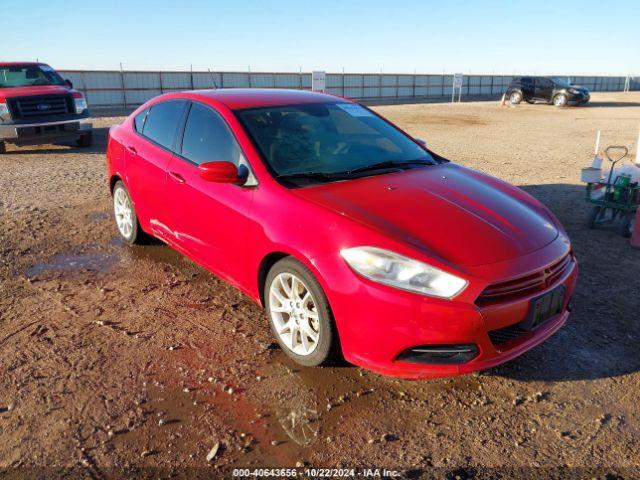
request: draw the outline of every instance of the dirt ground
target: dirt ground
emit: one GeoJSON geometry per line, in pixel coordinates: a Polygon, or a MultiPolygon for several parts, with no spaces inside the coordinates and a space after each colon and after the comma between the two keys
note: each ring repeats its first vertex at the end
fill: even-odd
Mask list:
{"type": "Polygon", "coordinates": [[[545,105],[500,106],[494,102],[384,106],[375,108],[444,156],[522,187],[548,205],[567,227],[582,268],[569,324],[544,344],[504,366],[476,375],[429,381],[407,381],[384,377],[348,365],[318,369],[298,368],[273,343],[263,311],[242,294],[162,244],[131,248],[118,241],[106,185],[104,152],[107,127],[122,118],[97,118],[97,145],[88,151],[60,146],[11,148],[0,159],[0,478],[230,478],[234,468],[291,467],[332,467],[395,469],[405,478],[640,478],[640,253],[612,229],[589,231],[585,225],[588,212],[579,170],[590,162],[596,130],[601,128],[603,143],[634,146],[640,122],[640,93],[596,94],[586,107],[559,109],[545,105]]]}

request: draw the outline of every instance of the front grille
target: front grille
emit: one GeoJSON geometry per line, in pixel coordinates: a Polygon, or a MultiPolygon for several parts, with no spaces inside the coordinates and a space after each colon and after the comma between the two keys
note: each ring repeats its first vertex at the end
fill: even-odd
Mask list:
{"type": "Polygon", "coordinates": [[[9,108],[13,119],[26,119],[36,117],[50,117],[58,115],[65,115],[75,113],[73,99],[71,95],[37,95],[39,96],[17,97],[8,99],[9,108]]]}
{"type": "Polygon", "coordinates": [[[560,279],[573,262],[571,254],[568,254],[548,267],[532,274],[507,281],[493,284],[489,286],[481,293],[476,301],[476,305],[483,306],[517,299],[548,288],[560,279]]]}
{"type": "Polygon", "coordinates": [[[514,324],[509,326],[494,330],[488,332],[490,338],[492,343],[496,346],[503,344],[509,341],[514,340],[529,332],[524,329],[518,324],[514,324]]]}

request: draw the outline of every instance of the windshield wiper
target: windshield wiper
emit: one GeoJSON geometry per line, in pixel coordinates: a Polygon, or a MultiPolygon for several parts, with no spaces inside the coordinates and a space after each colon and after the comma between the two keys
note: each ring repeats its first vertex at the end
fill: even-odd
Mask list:
{"type": "Polygon", "coordinates": [[[282,179],[309,179],[332,180],[344,177],[344,174],[338,172],[334,173],[330,172],[296,172],[298,173],[283,174],[277,175],[276,179],[277,178],[282,179]]]}
{"type": "Polygon", "coordinates": [[[431,162],[420,159],[421,160],[397,161],[385,161],[363,166],[350,170],[342,172],[335,172],[342,174],[348,174],[359,173],[378,170],[391,168],[395,168],[412,165],[434,165],[431,162]]]}

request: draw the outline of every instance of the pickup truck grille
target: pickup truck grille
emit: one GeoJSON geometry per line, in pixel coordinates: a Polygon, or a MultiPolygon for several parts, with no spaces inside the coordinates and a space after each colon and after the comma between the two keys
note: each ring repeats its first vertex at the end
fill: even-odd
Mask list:
{"type": "Polygon", "coordinates": [[[71,95],[41,95],[35,96],[16,97],[7,99],[12,118],[16,120],[38,117],[52,117],[58,115],[65,115],[75,113],[75,109],[73,99],[71,95]]]}

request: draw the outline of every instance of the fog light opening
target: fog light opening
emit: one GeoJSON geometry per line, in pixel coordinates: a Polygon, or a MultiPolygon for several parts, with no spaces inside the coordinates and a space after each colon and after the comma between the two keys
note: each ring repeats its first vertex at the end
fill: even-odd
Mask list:
{"type": "Polygon", "coordinates": [[[450,344],[448,345],[426,345],[409,348],[398,355],[397,359],[404,362],[441,365],[444,364],[461,364],[469,361],[479,355],[479,348],[474,344],[458,344],[454,345],[450,344]]]}

